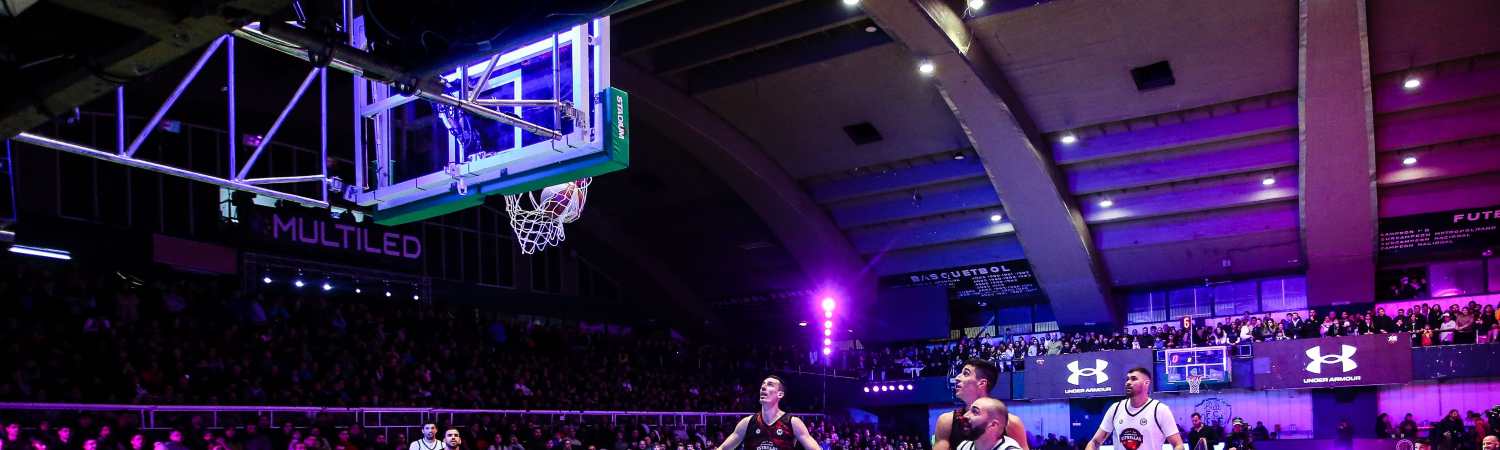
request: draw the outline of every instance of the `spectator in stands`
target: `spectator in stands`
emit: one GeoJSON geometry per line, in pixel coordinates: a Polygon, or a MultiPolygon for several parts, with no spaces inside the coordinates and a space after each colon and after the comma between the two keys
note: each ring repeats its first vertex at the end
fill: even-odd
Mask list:
{"type": "Polygon", "coordinates": [[[56,450],[77,450],[77,442],[73,440],[72,428],[66,425],[58,427],[56,437],[48,448],[56,450]]]}
{"type": "Polygon", "coordinates": [[[1455,409],[1449,412],[1438,424],[1434,425],[1428,436],[1439,444],[1438,445],[1444,448],[1453,448],[1464,440],[1465,428],[1461,417],[1458,411],[1455,409]]]}
{"type": "Polygon", "coordinates": [[[1219,438],[1215,434],[1212,429],[1206,426],[1200,414],[1195,411],[1190,417],[1190,421],[1191,425],[1188,430],[1187,437],[1187,444],[1192,448],[1199,448],[1201,443],[1204,448],[1212,448],[1219,442],[1219,438]]]}
{"type": "Polygon", "coordinates": [[[1374,430],[1376,438],[1381,439],[1390,439],[1394,434],[1394,429],[1389,414],[1385,413],[1381,413],[1376,417],[1374,430]]]}
{"type": "Polygon", "coordinates": [[[1491,430],[1490,426],[1482,415],[1476,412],[1470,411],[1468,416],[1472,425],[1474,439],[1482,445],[1483,438],[1491,434],[1491,430]]]}
{"type": "Polygon", "coordinates": [[[1377,308],[1372,321],[1372,327],[1375,333],[1388,333],[1394,331],[1393,321],[1384,308],[1377,308]]]}
{"type": "Polygon", "coordinates": [[[1407,413],[1404,417],[1403,421],[1398,425],[1396,436],[1397,439],[1414,439],[1418,437],[1419,427],[1413,418],[1413,414],[1407,413]]]}
{"type": "Polygon", "coordinates": [[[1500,324],[1500,320],[1496,320],[1495,308],[1491,305],[1485,305],[1479,316],[1476,338],[1476,343],[1491,343],[1500,341],[1500,327],[1496,324],[1500,324]]]}
{"type": "Polygon", "coordinates": [[[1247,424],[1242,419],[1236,418],[1233,424],[1231,433],[1225,440],[1224,446],[1225,450],[1254,450],[1253,440],[1249,432],[1247,424]]]}
{"type": "Polygon", "coordinates": [[[1336,430],[1337,436],[1337,442],[1342,449],[1352,449],[1353,438],[1354,434],[1354,429],[1347,419],[1342,419],[1339,423],[1336,430]]]}
{"type": "Polygon", "coordinates": [[[5,425],[4,447],[15,449],[21,449],[23,446],[23,438],[21,434],[21,426],[19,422],[10,422],[5,425]]]}
{"type": "Polygon", "coordinates": [[[1444,345],[1455,343],[1454,336],[1458,326],[1457,322],[1454,318],[1452,313],[1443,313],[1441,317],[1439,340],[1444,345]]]}
{"type": "Polygon", "coordinates": [[[1253,431],[1252,435],[1254,440],[1261,441],[1267,440],[1270,438],[1269,431],[1261,421],[1257,421],[1256,426],[1253,431]]]}
{"type": "Polygon", "coordinates": [[[264,432],[256,422],[246,423],[242,446],[242,450],[273,450],[273,445],[271,439],[264,432]]]}
{"type": "Polygon", "coordinates": [[[182,430],[174,429],[169,433],[168,440],[165,444],[165,450],[190,450],[184,442],[184,436],[182,430]]]}
{"type": "Polygon", "coordinates": [[[145,450],[147,442],[143,434],[138,433],[131,436],[128,443],[128,450],[145,450]]]}

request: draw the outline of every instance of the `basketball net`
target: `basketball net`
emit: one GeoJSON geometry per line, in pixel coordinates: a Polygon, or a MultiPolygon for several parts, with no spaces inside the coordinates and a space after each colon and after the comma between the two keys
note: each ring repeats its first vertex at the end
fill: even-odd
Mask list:
{"type": "Polygon", "coordinates": [[[1200,375],[1191,375],[1187,377],[1187,381],[1189,386],[1189,394],[1197,394],[1201,393],[1201,385],[1203,381],[1204,377],[1200,375]]]}
{"type": "Polygon", "coordinates": [[[523,254],[532,254],[547,247],[559,245],[565,238],[564,224],[573,222],[579,218],[586,202],[588,188],[591,183],[591,178],[584,178],[579,180],[547,187],[538,192],[529,192],[505,195],[507,211],[510,217],[510,224],[521,246],[523,254]]]}

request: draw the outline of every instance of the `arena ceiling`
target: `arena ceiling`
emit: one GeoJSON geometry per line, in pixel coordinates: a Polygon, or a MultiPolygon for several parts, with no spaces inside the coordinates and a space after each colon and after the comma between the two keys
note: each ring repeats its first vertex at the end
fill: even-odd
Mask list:
{"type": "MultiPolygon", "coordinates": [[[[837,274],[866,270],[879,275],[1018,259],[1061,259],[1037,270],[1062,322],[1080,325],[1118,302],[1108,298],[1121,288],[1306,271],[1301,212],[1298,133],[1299,3],[1291,0],[1244,2],[1170,1],[990,1],[983,9],[966,11],[961,2],[867,0],[855,8],[833,0],[720,2],[660,0],[616,16],[618,82],[637,93],[644,123],[700,160],[734,159],[702,167],[720,178],[755,176],[760,182],[731,187],[766,225],[710,219],[731,240],[713,250],[713,261],[763,260],[756,272],[813,286],[837,274]],[[940,78],[918,74],[918,61],[936,58],[921,27],[940,28],[943,7],[953,12],[999,73],[978,82],[1004,84],[1014,96],[1000,95],[1003,106],[1021,118],[1022,138],[997,146],[1034,146],[1045,167],[1017,171],[1029,161],[987,159],[1012,153],[974,148],[981,131],[961,121],[967,107],[945,99],[940,78]],[[1166,61],[1174,84],[1142,90],[1132,78],[1132,69],[1166,61]],[[845,128],[864,124],[874,128],[880,140],[861,144],[845,128]],[[1004,193],[1002,177],[1034,177],[1026,182],[1054,181],[1004,193]],[[1044,228],[1018,231],[1011,217],[1027,217],[1044,228]],[[1026,238],[1026,233],[1074,242],[1062,246],[1026,238]],[[736,245],[763,241],[778,247],[745,251],[736,245]],[[1080,220],[1074,231],[1045,228],[1068,225],[1069,216],[1080,220]],[[1079,138],[1071,145],[1060,142],[1067,133],[1079,138]]],[[[1491,72],[1500,46],[1500,5],[1487,1],[1415,2],[1368,1],[1368,55],[1378,118],[1386,111],[1379,100],[1413,70],[1455,64],[1491,72]]],[[[1440,205],[1415,206],[1398,198],[1406,191],[1443,190],[1495,175],[1493,168],[1388,182],[1394,169],[1381,162],[1380,216],[1426,212],[1440,205]]],[[[787,287],[783,282],[746,285],[712,283],[698,293],[712,298],[787,287]]],[[[673,218],[695,215],[691,203],[671,208],[673,218]]],[[[1494,101],[1493,85],[1468,95],[1494,101]]],[[[703,266],[685,263],[679,271],[689,278],[703,266]]],[[[1476,195],[1468,201],[1493,204],[1493,195],[1476,195]]],[[[715,177],[695,175],[684,190],[715,177]]],[[[938,72],[971,69],[938,64],[938,72]]],[[[649,202],[666,201],[659,196],[631,196],[649,202]]],[[[669,247],[671,236],[651,245],[669,247]]],[[[1494,135],[1490,126],[1474,136],[1494,135]]]]}

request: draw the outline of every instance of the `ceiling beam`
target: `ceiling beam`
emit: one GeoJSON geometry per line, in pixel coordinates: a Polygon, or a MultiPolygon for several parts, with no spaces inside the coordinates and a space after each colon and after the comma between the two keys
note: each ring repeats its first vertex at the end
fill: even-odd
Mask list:
{"type": "Polygon", "coordinates": [[[646,15],[631,16],[647,23],[632,23],[629,27],[620,26],[614,38],[617,46],[625,57],[641,52],[676,42],[770,11],[796,3],[802,0],[737,0],[713,2],[694,2],[678,5],[667,3],[660,6],[670,6],[670,8],[658,8],[661,1],[654,2],[642,8],[657,8],[646,15]]]}
{"type": "Polygon", "coordinates": [[[270,14],[288,5],[290,0],[236,0],[216,2],[211,9],[199,15],[183,16],[158,7],[159,2],[138,0],[57,0],[60,6],[115,22],[142,31],[144,35],[125,42],[110,43],[111,50],[93,60],[94,67],[79,67],[52,79],[51,83],[26,89],[35,89],[35,94],[25,100],[0,106],[0,136],[10,136],[43,124],[53,116],[94,99],[114,89],[122,79],[132,79],[152,72],[201,47],[216,38],[255,18],[270,14]]]}
{"type": "Polygon", "coordinates": [[[763,48],[712,64],[700,66],[679,74],[690,93],[699,93],[752,80],[780,72],[851,54],[865,49],[890,43],[891,39],[886,33],[864,31],[864,23],[873,26],[873,22],[860,22],[805,36],[798,40],[763,48]]]}
{"type": "Polygon", "coordinates": [[[862,303],[873,300],[874,279],[849,241],[834,224],[830,217],[810,197],[759,145],[703,103],[628,62],[616,60],[611,76],[617,84],[632,94],[632,102],[658,111],[671,119],[655,126],[701,162],[713,173],[724,180],[766,223],[788,251],[798,262],[813,288],[837,288],[847,299],[862,303]]]}
{"type": "Polygon", "coordinates": [[[797,4],[765,13],[703,33],[693,39],[659,47],[650,58],[652,70],[663,76],[679,73],[741,55],[776,46],[863,20],[865,16],[857,9],[834,1],[817,1],[797,4]]]}
{"type": "MultiPolygon", "coordinates": [[[[934,82],[982,161],[1044,292],[1048,295],[1060,326],[1079,326],[1115,324],[1122,318],[1109,295],[1108,281],[1081,215],[1071,196],[1061,189],[1060,178],[1043,142],[1000,70],[963,21],[962,11],[955,11],[945,0],[865,0],[862,7],[884,30],[920,58],[927,58],[935,64],[934,82]]],[[[914,61],[906,70],[915,70],[918,61],[914,61]]]]}
{"type": "Polygon", "coordinates": [[[1307,283],[1309,306],[1373,301],[1375,285],[1375,259],[1377,212],[1375,151],[1369,51],[1365,0],[1300,0],[1299,27],[1300,210],[1301,240],[1308,268],[1307,283]]]}

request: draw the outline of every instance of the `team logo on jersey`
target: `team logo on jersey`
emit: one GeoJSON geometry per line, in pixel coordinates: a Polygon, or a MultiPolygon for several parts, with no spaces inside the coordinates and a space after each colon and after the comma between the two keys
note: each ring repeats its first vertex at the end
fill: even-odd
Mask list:
{"type": "Polygon", "coordinates": [[[756,429],[755,432],[757,434],[761,434],[761,430],[760,429],[756,429]]]}
{"type": "Polygon", "coordinates": [[[1355,369],[1359,366],[1352,358],[1357,351],[1356,347],[1349,345],[1341,345],[1341,353],[1337,354],[1322,354],[1321,347],[1317,346],[1308,349],[1304,352],[1311,360],[1306,367],[1306,371],[1317,374],[1321,374],[1323,365],[1328,365],[1337,364],[1341,365],[1342,372],[1348,372],[1355,369]]]}
{"type": "Polygon", "coordinates": [[[776,428],[776,435],[779,436],[783,436],[784,434],[784,430],[778,428],[777,430],[776,428]]]}
{"type": "Polygon", "coordinates": [[[1144,438],[1142,433],[1134,428],[1128,428],[1121,431],[1117,439],[1120,446],[1127,450],[1136,450],[1140,449],[1144,438]]]}
{"type": "Polygon", "coordinates": [[[1148,423],[1147,419],[1143,417],[1144,418],[1141,418],[1139,422],[1141,426],[1145,426],[1149,424],[1148,423]]]}

